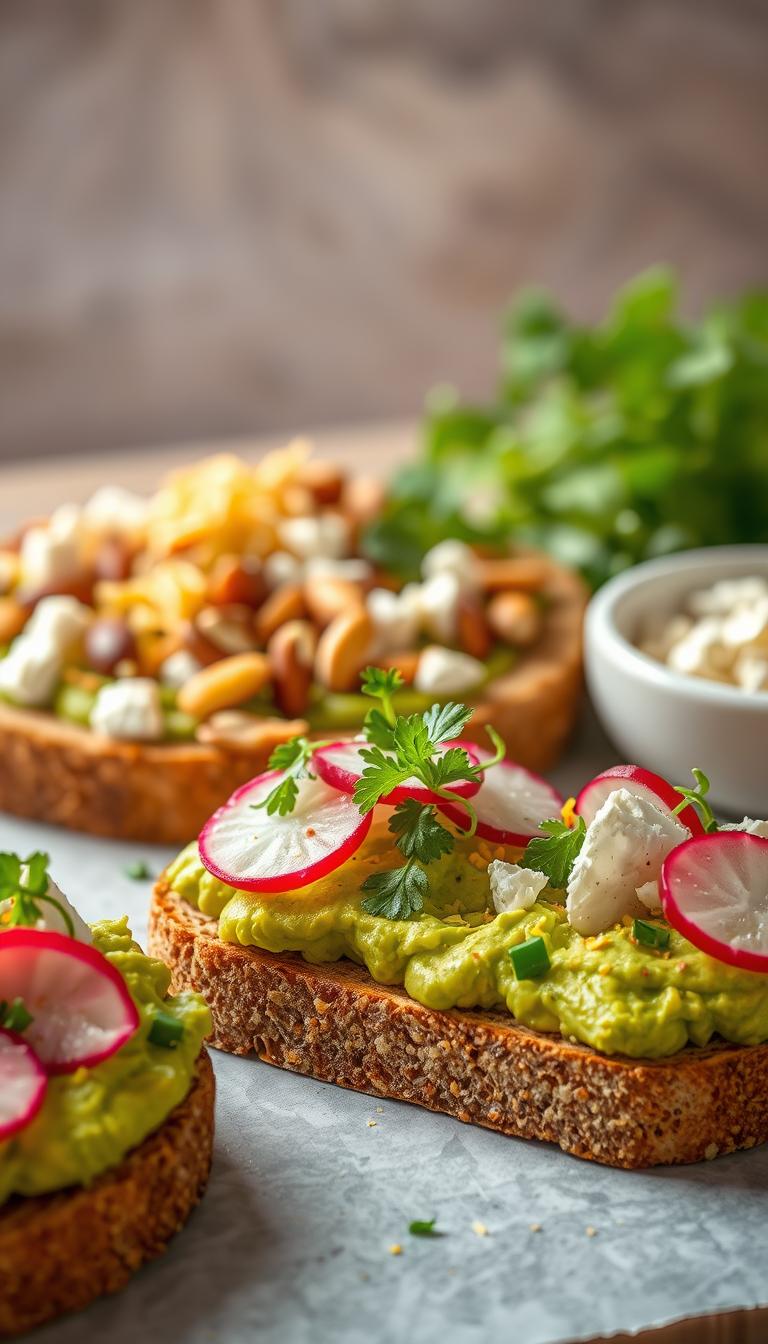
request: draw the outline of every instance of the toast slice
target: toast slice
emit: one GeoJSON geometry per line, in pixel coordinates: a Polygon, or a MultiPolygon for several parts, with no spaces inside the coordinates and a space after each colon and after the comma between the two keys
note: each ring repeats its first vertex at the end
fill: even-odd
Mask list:
{"type": "Polygon", "coordinates": [[[89,1186],[28,1198],[14,1198],[0,1209],[0,1339],[21,1333],[64,1313],[84,1307],[96,1297],[121,1289],[142,1264],[160,1254],[185,1222],[204,1191],[210,1168],[213,1142],[214,1078],[208,1052],[202,1051],[190,1093],[161,1126],[123,1159],[89,1186]]]}
{"type": "Polygon", "coordinates": [[[768,1140],[768,1045],[741,1047],[720,1043],[704,1048],[690,1047],[665,1060],[640,1060],[604,1055],[558,1036],[538,1033],[518,1025],[505,1013],[430,1009],[414,1001],[400,988],[380,985],[352,961],[312,966],[295,954],[276,955],[220,941],[215,923],[174,894],[161,877],[154,891],[150,915],[149,951],[171,967],[174,991],[194,989],[204,996],[213,1014],[212,1044],[233,1054],[255,1053],[266,1062],[376,1096],[406,1101],[514,1136],[548,1141],[579,1157],[627,1169],[670,1163],[690,1163],[768,1140]]]}
{"type": "MultiPolygon", "coordinates": [[[[112,740],[49,713],[0,705],[0,811],[53,823],[101,836],[171,845],[185,844],[239,785],[266,769],[273,741],[257,749],[239,750],[210,743],[146,743],[112,740]]],[[[548,576],[541,591],[547,603],[545,629],[534,647],[508,672],[485,686],[465,734],[487,746],[484,724],[492,723],[506,740],[510,757],[531,769],[542,770],[554,763],[573,724],[581,694],[581,628],[587,594],[580,577],[548,560],[548,576]]]]}

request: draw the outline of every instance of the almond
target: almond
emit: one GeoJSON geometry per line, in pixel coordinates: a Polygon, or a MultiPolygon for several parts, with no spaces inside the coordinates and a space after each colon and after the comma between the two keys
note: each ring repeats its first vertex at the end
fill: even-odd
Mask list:
{"type": "Polygon", "coordinates": [[[262,754],[266,760],[276,746],[297,736],[305,736],[309,730],[309,724],[303,719],[280,719],[276,717],[261,718],[255,715],[239,711],[223,711],[213,715],[208,721],[199,725],[196,734],[198,741],[233,750],[241,750],[262,754]]]}
{"type": "Polygon", "coordinates": [[[247,606],[233,604],[220,607],[211,606],[203,608],[195,619],[195,625],[205,639],[211,643],[220,653],[226,655],[245,652],[255,649],[258,643],[254,627],[252,610],[247,606]]]}
{"type": "Polygon", "coordinates": [[[301,466],[298,473],[298,482],[309,491],[316,504],[325,506],[337,503],[341,496],[345,481],[343,470],[335,463],[325,460],[316,460],[310,459],[301,466]]]}
{"type": "Polygon", "coordinates": [[[319,574],[307,579],[304,585],[304,597],[310,614],[320,627],[324,628],[337,616],[363,603],[363,590],[360,585],[348,579],[319,574]]]}
{"type": "Polygon", "coordinates": [[[540,633],[542,624],[542,614],[540,608],[530,594],[525,592],[505,591],[496,594],[489,603],[487,613],[490,627],[499,640],[507,644],[526,647],[535,642],[540,633]]]}
{"type": "Polygon", "coordinates": [[[384,482],[375,477],[359,476],[354,477],[345,484],[341,498],[341,507],[345,515],[359,525],[363,525],[374,520],[381,512],[386,501],[387,493],[384,482]]]}
{"type": "Polygon", "coordinates": [[[531,593],[540,591],[549,573],[549,567],[545,559],[537,556],[510,556],[500,558],[480,559],[478,563],[478,580],[484,590],[494,592],[508,590],[531,593]]]}
{"type": "Polygon", "coordinates": [[[267,587],[258,559],[251,557],[239,557],[231,555],[224,555],[217,558],[212,568],[208,583],[208,601],[215,606],[243,605],[252,608],[258,608],[266,597],[267,587]]]}
{"type": "Polygon", "coordinates": [[[313,665],[317,642],[317,631],[309,621],[295,620],[284,623],[272,636],[267,646],[267,654],[271,668],[275,700],[281,712],[289,716],[301,715],[307,708],[313,677],[313,665]]]}
{"type": "Polygon", "coordinates": [[[259,643],[265,645],[277,629],[287,621],[301,618],[306,615],[306,606],[302,586],[295,583],[285,583],[273,591],[264,602],[256,614],[255,623],[255,631],[259,643]]]}
{"type": "Polygon", "coordinates": [[[481,601],[474,594],[466,593],[460,596],[456,615],[457,637],[459,646],[464,652],[481,661],[485,660],[489,654],[492,642],[492,636],[485,610],[481,601]]]}
{"type": "Polygon", "coordinates": [[[336,616],[322,633],[318,645],[315,661],[315,672],[318,679],[327,689],[338,692],[350,690],[356,687],[360,671],[369,655],[374,633],[372,622],[365,608],[361,606],[336,616]]]}
{"type": "Polygon", "coordinates": [[[0,598],[0,644],[7,644],[19,634],[26,623],[29,612],[12,598],[0,598]]]}
{"type": "Polygon", "coordinates": [[[412,685],[416,676],[420,655],[420,651],[415,650],[405,650],[381,657],[377,660],[381,666],[388,670],[397,670],[401,675],[405,684],[412,685]]]}
{"type": "Polygon", "coordinates": [[[19,578],[19,561],[17,553],[7,549],[0,549],[0,594],[9,593],[19,578]]]}
{"type": "Polygon", "coordinates": [[[182,686],[178,693],[178,706],[184,712],[198,719],[206,719],[218,711],[238,706],[259,693],[270,679],[270,664],[265,655],[258,652],[249,652],[228,657],[201,669],[182,686]]]}

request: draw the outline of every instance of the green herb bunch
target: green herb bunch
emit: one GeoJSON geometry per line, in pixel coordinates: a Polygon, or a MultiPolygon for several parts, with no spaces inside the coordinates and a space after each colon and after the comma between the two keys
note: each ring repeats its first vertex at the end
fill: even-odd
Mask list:
{"type": "MultiPolygon", "coordinates": [[[[473,762],[464,747],[444,745],[458,739],[472,714],[471,708],[457,703],[436,704],[423,713],[398,717],[392,699],[403,683],[400,672],[370,667],[363,672],[361,691],[377,703],[369,709],[362,728],[366,743],[360,753],[365,766],[354,790],[354,800],[363,816],[407,780],[416,779],[435,796],[465,807],[468,820],[461,833],[468,837],[476,833],[477,817],[470,800],[459,796],[449,787],[461,781],[481,781],[484,772],[504,758],[506,748],[496,731],[487,727],[495,752],[480,763],[473,762]]],[[[368,913],[393,920],[406,919],[422,911],[429,889],[429,865],[453,850],[456,835],[439,821],[435,804],[410,798],[398,803],[387,824],[404,863],[370,875],[361,888],[368,893],[362,905],[368,913]]],[[[301,778],[312,778],[312,753],[324,744],[297,738],[276,748],[269,761],[271,768],[281,771],[281,778],[262,804],[270,814],[286,815],[294,810],[301,778]]]]}
{"type": "Polygon", "coordinates": [[[395,477],[389,506],[368,531],[364,546],[373,559],[407,576],[416,573],[424,551],[448,536],[503,545],[511,538],[542,546],[562,562],[575,566],[595,585],[638,561],[688,547],[765,540],[768,525],[768,292],[756,292],[712,308],[699,322],[687,323],[677,314],[677,283],[671,271],[654,267],[619,292],[605,320],[591,327],[571,321],[544,292],[524,292],[505,320],[501,351],[501,374],[496,400],[489,406],[463,405],[451,389],[432,396],[425,424],[423,455],[395,477]]]}
{"type": "Polygon", "coordinates": [[[48,870],[50,861],[47,853],[36,851],[24,859],[14,853],[0,852],[0,928],[10,928],[20,926],[34,927],[45,915],[40,903],[51,905],[58,910],[69,935],[74,937],[75,930],[71,916],[61,902],[49,893],[50,880],[48,870]]]}

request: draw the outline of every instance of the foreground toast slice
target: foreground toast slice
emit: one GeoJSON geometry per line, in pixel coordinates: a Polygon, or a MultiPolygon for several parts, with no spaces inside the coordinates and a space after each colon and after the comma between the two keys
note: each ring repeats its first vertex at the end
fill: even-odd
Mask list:
{"type": "Polygon", "coordinates": [[[148,949],[170,966],[175,991],[194,989],[205,997],[213,1015],[213,1045],[235,1054],[255,1053],[269,1063],[373,1095],[412,1102],[509,1135],[549,1141],[577,1156],[624,1168],[696,1161],[768,1141],[768,1045],[690,1047],[667,1059],[643,1061],[601,1054],[565,1039],[519,1027],[504,1013],[429,1009],[410,998],[403,989],[377,984],[366,971],[348,960],[315,967],[294,954],[277,955],[220,941],[217,924],[186,903],[161,878],[153,895],[148,949]]]}
{"type": "Polygon", "coordinates": [[[186,1221],[204,1191],[210,1169],[213,1138],[214,1080],[210,1059],[204,1050],[200,1055],[191,1091],[160,1127],[91,1185],[30,1198],[15,1198],[0,1210],[0,1338],[27,1331],[58,1315],[81,1308],[100,1295],[120,1290],[143,1263],[159,1255],[186,1221]]]}

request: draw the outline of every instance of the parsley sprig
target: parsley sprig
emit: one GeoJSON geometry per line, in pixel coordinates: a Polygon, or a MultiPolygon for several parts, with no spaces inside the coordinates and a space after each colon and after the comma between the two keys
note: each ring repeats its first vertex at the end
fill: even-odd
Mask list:
{"type": "Polygon", "coordinates": [[[16,996],[12,1001],[4,1000],[0,1001],[0,1027],[18,1034],[22,1033],[34,1020],[32,1015],[28,1010],[22,998],[16,996]]]}
{"type": "Polygon", "coordinates": [[[555,819],[543,821],[538,829],[545,833],[530,840],[525,850],[522,862],[523,866],[542,872],[547,876],[551,886],[559,890],[566,889],[571,871],[584,843],[586,827],[583,817],[574,818],[574,825],[570,826],[562,820],[555,819]]]}
{"type": "MultiPolygon", "coordinates": [[[[468,838],[476,832],[477,816],[470,800],[459,796],[450,786],[462,781],[481,782],[485,771],[504,758],[505,746],[493,727],[486,727],[494,749],[486,759],[476,764],[462,746],[448,745],[460,737],[473,711],[458,703],[435,704],[423,713],[399,717],[393,700],[404,682],[398,670],[367,667],[362,675],[362,692],[375,702],[366,714],[363,726],[365,742],[360,751],[364,768],[352,796],[363,816],[405,782],[416,779],[434,796],[465,808],[467,820],[460,833],[468,838]]],[[[405,860],[400,866],[372,873],[361,886],[367,894],[361,905],[370,914],[394,920],[408,919],[422,911],[429,891],[428,865],[452,851],[456,834],[440,822],[434,801],[422,802],[410,796],[396,805],[388,824],[395,846],[405,860]]],[[[267,797],[254,806],[265,807],[270,815],[288,816],[296,807],[301,779],[312,778],[312,754],[326,744],[300,737],[277,747],[270,757],[269,767],[282,773],[267,797]]]]}
{"type": "Polygon", "coordinates": [[[57,909],[70,936],[75,937],[74,925],[70,915],[62,903],[49,893],[50,878],[48,873],[49,857],[45,852],[36,851],[24,859],[12,852],[0,852],[0,909],[3,909],[2,923],[5,928],[21,926],[33,927],[45,916],[40,903],[46,903],[57,909]]]}

